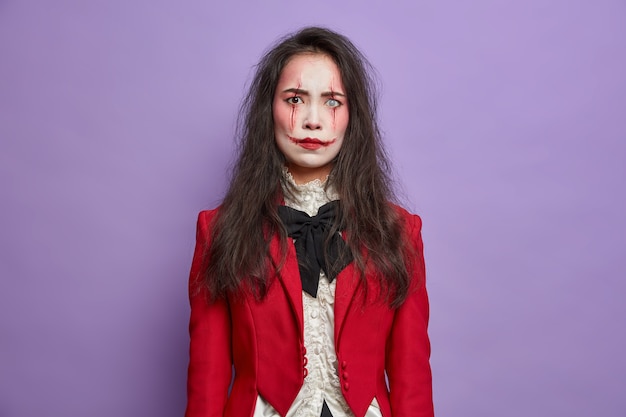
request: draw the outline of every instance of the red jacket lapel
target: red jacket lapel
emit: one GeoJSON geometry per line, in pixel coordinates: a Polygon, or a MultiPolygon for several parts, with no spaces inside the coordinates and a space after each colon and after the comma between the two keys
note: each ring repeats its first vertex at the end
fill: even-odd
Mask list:
{"type": "MultiPolygon", "coordinates": [[[[287,253],[278,276],[288,298],[293,314],[297,321],[300,334],[303,335],[303,315],[302,288],[297,258],[292,238],[287,238],[287,253]]],[[[342,328],[345,322],[347,312],[352,301],[354,293],[359,283],[359,277],[355,267],[354,263],[350,263],[345,269],[338,274],[335,295],[335,327],[334,332],[336,345],[338,346],[342,328]]],[[[270,243],[270,255],[275,265],[280,265],[283,260],[280,248],[280,240],[278,236],[275,236],[270,243]]]]}
{"type": "MultiPolygon", "coordinates": [[[[299,333],[302,338],[303,330],[303,315],[302,288],[296,254],[292,239],[288,237],[287,246],[287,250],[286,257],[278,274],[278,278],[284,289],[290,304],[293,314],[297,321],[299,333]]],[[[280,246],[280,238],[275,235],[270,244],[270,255],[275,265],[280,265],[283,260],[280,246]]]]}

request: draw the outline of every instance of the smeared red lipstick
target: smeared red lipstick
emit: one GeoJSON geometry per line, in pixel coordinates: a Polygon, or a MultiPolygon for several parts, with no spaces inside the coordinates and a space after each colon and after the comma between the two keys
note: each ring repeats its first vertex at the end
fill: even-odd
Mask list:
{"type": "Polygon", "coordinates": [[[337,139],[333,139],[329,141],[323,141],[319,139],[315,138],[309,138],[309,137],[301,139],[297,139],[292,137],[288,137],[292,142],[305,149],[310,150],[316,150],[323,147],[326,147],[334,143],[337,139]]]}

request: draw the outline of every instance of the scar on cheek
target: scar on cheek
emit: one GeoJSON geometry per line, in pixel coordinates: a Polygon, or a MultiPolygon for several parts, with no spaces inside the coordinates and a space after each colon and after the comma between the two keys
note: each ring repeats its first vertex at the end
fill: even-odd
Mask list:
{"type": "Polygon", "coordinates": [[[295,121],[296,113],[297,109],[295,104],[292,104],[291,111],[290,127],[292,132],[295,130],[295,121]]]}
{"type": "MultiPolygon", "coordinates": [[[[291,109],[290,122],[291,131],[293,132],[295,129],[295,121],[297,109],[297,105],[292,103],[291,109]]],[[[299,79],[296,90],[300,90],[302,83],[299,79]]],[[[295,91],[292,97],[293,98],[297,97],[297,93],[296,95],[295,91]]]]}

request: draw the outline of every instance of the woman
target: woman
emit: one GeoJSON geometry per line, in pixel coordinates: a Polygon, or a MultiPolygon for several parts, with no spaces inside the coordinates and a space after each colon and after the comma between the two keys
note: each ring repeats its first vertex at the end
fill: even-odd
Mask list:
{"type": "Polygon", "coordinates": [[[199,213],[197,241],[190,277],[191,311],[187,417],[230,416],[368,416],[433,416],[429,340],[427,334],[428,309],[419,218],[390,203],[393,199],[386,160],[376,122],[374,94],[366,60],[348,39],[328,29],[308,27],[280,41],[262,58],[243,106],[239,155],[227,193],[220,208],[199,213]]]}

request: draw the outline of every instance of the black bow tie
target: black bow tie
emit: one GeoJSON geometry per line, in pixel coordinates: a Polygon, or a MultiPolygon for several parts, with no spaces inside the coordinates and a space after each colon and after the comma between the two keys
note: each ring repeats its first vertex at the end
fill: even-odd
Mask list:
{"type": "Polygon", "coordinates": [[[317,215],[312,217],[301,211],[285,206],[278,206],[278,214],[286,228],[289,236],[295,240],[295,244],[303,290],[315,298],[318,290],[320,271],[324,271],[330,282],[334,280],[338,273],[346,267],[352,260],[352,254],[346,244],[338,233],[334,233],[329,239],[326,255],[324,251],[324,243],[327,239],[335,217],[335,213],[338,208],[339,201],[332,201],[320,207],[317,215]]]}

